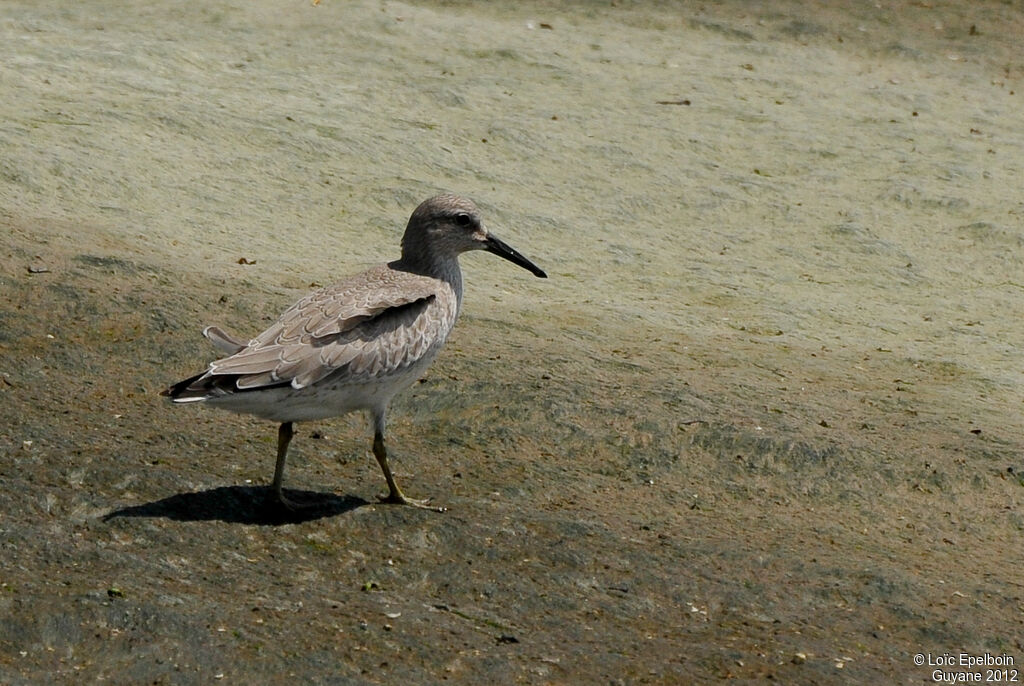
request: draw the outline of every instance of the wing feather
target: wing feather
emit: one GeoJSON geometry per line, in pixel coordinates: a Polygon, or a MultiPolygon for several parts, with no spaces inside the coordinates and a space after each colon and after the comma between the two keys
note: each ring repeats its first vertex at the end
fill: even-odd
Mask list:
{"type": "Polygon", "coordinates": [[[234,375],[256,374],[276,368],[281,361],[284,351],[283,347],[275,344],[261,348],[247,348],[232,356],[217,361],[211,364],[210,372],[215,375],[236,374],[234,375]]]}
{"type": "Polygon", "coordinates": [[[231,335],[216,326],[209,326],[203,329],[203,334],[216,348],[222,352],[230,354],[236,353],[245,348],[247,344],[235,338],[231,335]]]}
{"type": "Polygon", "coordinates": [[[277,321],[236,353],[213,363],[201,382],[223,389],[225,381],[241,391],[288,383],[298,390],[331,375],[341,378],[370,378],[406,367],[428,354],[433,346],[442,344],[454,323],[456,304],[450,285],[437,279],[396,269],[389,265],[382,265],[361,275],[308,295],[284,312],[277,321]]]}
{"type": "Polygon", "coordinates": [[[264,373],[244,376],[239,376],[235,383],[236,388],[243,391],[277,384],[279,381],[273,371],[264,373]]]}

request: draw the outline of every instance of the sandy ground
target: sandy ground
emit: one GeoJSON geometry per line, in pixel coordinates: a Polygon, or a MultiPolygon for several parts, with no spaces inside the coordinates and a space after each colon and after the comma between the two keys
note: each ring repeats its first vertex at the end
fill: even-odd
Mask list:
{"type": "Polygon", "coordinates": [[[1024,13],[1018,3],[627,3],[528,4],[353,2],[7,2],[0,16],[0,683],[667,684],[772,678],[783,683],[931,683],[934,667],[914,665],[915,654],[1005,654],[1024,664],[1024,423],[1022,419],[1024,267],[1024,13]],[[275,427],[244,417],[166,405],[155,393],[213,357],[199,330],[211,322],[251,336],[311,287],[394,256],[405,220],[418,201],[444,188],[476,198],[493,230],[550,272],[545,282],[483,253],[463,258],[468,288],[462,321],[428,377],[394,405],[390,443],[405,492],[449,506],[444,514],[371,504],[383,487],[361,416],[298,427],[287,485],[323,503],[311,516],[288,521],[266,504],[275,427]]]}

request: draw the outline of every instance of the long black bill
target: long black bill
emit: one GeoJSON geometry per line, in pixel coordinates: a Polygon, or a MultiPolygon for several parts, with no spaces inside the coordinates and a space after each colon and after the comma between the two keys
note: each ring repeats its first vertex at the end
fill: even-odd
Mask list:
{"type": "Polygon", "coordinates": [[[501,257],[532,272],[536,276],[542,278],[547,278],[546,273],[517,251],[501,240],[496,237],[492,234],[488,234],[485,244],[485,250],[501,257]]]}

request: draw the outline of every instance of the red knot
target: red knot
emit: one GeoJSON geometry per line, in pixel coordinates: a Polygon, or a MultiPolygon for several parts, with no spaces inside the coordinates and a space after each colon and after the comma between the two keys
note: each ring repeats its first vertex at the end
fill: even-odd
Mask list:
{"type": "Polygon", "coordinates": [[[470,250],[486,250],[545,278],[545,272],[485,228],[478,209],[470,199],[445,193],[422,202],[412,214],[402,240],[400,258],[311,293],[287,309],[274,324],[246,344],[216,327],[207,327],[202,333],[226,356],[211,363],[206,371],[181,381],[161,392],[176,403],[202,402],[215,407],[256,416],[279,423],[277,458],[272,488],[279,503],[292,510],[301,506],[286,498],[281,485],[294,422],[330,418],[358,410],[368,411],[374,428],[373,452],[385,476],[389,492],[380,501],[428,508],[427,502],[405,498],[390,470],[384,439],[388,406],[394,396],[419,380],[445,343],[458,317],[463,297],[463,279],[457,256],[470,250]]]}

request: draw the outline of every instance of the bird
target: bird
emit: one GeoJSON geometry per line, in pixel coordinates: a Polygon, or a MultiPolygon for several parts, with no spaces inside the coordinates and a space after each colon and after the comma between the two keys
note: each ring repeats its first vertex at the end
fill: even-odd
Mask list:
{"type": "Polygon", "coordinates": [[[406,497],[398,486],[389,465],[385,441],[388,407],[394,397],[420,379],[441,350],[458,318],[463,301],[463,278],[458,258],[466,251],[485,250],[546,279],[547,273],[488,230],[474,201],[450,192],[426,199],[413,210],[401,241],[401,257],[308,294],[283,312],[271,326],[247,343],[215,326],[207,326],[202,333],[223,356],[210,363],[207,369],[160,391],[175,404],[198,403],[279,423],[275,471],[271,488],[277,503],[292,512],[310,505],[290,500],[283,491],[284,471],[294,423],[335,417],[356,411],[367,411],[373,428],[372,451],[383,473],[389,492],[378,501],[438,510],[426,501],[406,497]]]}

